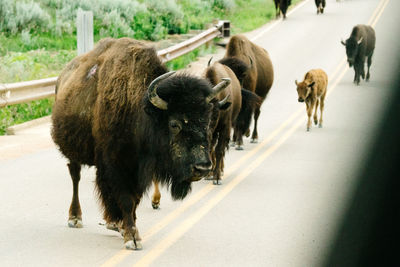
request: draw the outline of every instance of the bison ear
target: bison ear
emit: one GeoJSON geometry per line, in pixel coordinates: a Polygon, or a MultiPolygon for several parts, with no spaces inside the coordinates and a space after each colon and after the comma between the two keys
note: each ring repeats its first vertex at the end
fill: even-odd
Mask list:
{"type": "Polygon", "coordinates": [[[310,87],[312,90],[315,83],[315,81],[311,83],[307,86],[310,87]]]}
{"type": "Polygon", "coordinates": [[[343,40],[342,38],[341,43],[342,45],[346,46],[346,44],[343,40]]]}

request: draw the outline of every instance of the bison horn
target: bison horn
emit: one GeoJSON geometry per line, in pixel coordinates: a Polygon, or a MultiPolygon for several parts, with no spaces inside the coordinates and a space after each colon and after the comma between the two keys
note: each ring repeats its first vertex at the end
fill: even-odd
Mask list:
{"type": "Polygon", "coordinates": [[[250,67],[251,69],[253,66],[253,61],[251,57],[249,55],[250,67]]]}
{"type": "Polygon", "coordinates": [[[363,39],[363,37],[361,37],[359,41],[357,43],[358,45],[362,43],[363,39]]]}
{"type": "Polygon", "coordinates": [[[224,90],[231,82],[231,79],[227,78],[222,78],[222,81],[215,86],[213,88],[211,94],[207,96],[206,101],[208,103],[220,92],[224,90]]]}
{"type": "Polygon", "coordinates": [[[162,75],[161,75],[152,81],[149,86],[148,91],[148,97],[150,102],[156,107],[163,110],[167,110],[168,108],[168,102],[167,102],[158,96],[157,91],[157,84],[163,80],[167,78],[175,73],[175,71],[171,71],[162,75]]]}
{"type": "Polygon", "coordinates": [[[341,40],[341,45],[342,43],[345,47],[346,45],[346,44],[343,40],[342,38],[341,40]]]}
{"type": "Polygon", "coordinates": [[[210,67],[211,62],[213,58],[214,57],[211,57],[208,62],[207,66],[210,67]]]}
{"type": "Polygon", "coordinates": [[[219,101],[219,107],[221,107],[227,103],[230,97],[230,94],[228,94],[223,100],[219,101]]]}
{"type": "Polygon", "coordinates": [[[295,79],[295,84],[298,85],[298,81],[296,80],[295,79]]]}

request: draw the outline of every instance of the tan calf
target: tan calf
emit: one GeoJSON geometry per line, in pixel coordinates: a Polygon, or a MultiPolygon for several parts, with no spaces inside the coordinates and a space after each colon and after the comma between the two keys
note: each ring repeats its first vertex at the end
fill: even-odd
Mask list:
{"type": "Polygon", "coordinates": [[[321,69],[313,69],[306,73],[303,82],[298,83],[296,79],[295,84],[297,85],[298,99],[299,102],[305,102],[308,117],[307,128],[308,132],[311,128],[311,116],[314,108],[314,123],[319,125],[320,128],[322,128],[323,121],[323,117],[324,101],[326,95],[328,82],[328,78],[326,73],[321,69]],[[318,105],[320,105],[320,118],[318,123],[317,114],[318,105]]]}

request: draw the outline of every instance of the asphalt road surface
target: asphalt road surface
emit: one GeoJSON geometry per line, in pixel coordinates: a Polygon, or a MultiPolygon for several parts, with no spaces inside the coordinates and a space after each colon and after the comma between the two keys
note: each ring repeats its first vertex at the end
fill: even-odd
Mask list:
{"type": "Polygon", "coordinates": [[[161,210],[153,210],[150,203],[151,190],[142,200],[137,212],[137,223],[143,239],[143,251],[128,251],[123,249],[123,240],[118,233],[105,229],[94,189],[95,172],[93,168],[83,169],[80,190],[84,229],[72,229],[67,226],[68,210],[72,194],[72,186],[65,160],[51,142],[48,125],[22,132],[15,136],[0,136],[0,266],[259,266],[319,266],[323,260],[354,189],[359,168],[364,161],[392,94],[390,85],[397,73],[396,68],[399,61],[399,20],[400,0],[346,0],[339,2],[328,0],[325,14],[317,16],[314,1],[308,0],[293,8],[285,21],[275,21],[252,33],[250,39],[265,48],[270,54],[275,68],[275,81],[267,99],[263,104],[259,124],[259,144],[249,144],[249,138],[245,140],[244,152],[231,149],[227,154],[222,186],[213,186],[211,182],[203,180],[193,184],[193,190],[189,197],[180,203],[172,201],[167,190],[162,189],[161,210]],[[354,71],[345,65],[345,50],[339,40],[349,38],[352,27],[357,24],[370,24],[376,29],[377,42],[371,70],[371,82],[362,81],[359,87],[353,84],[354,71]],[[306,115],[304,103],[298,103],[294,81],[303,79],[305,73],[312,68],[323,68],[329,76],[328,96],[325,105],[324,128],[313,127],[310,132],[306,132],[306,115]]]}

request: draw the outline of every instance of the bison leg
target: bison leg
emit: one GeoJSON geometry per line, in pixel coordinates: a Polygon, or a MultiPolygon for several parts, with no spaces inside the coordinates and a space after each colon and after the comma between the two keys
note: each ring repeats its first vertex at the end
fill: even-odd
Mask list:
{"type": "Polygon", "coordinates": [[[160,203],[161,194],[159,188],[159,182],[153,179],[154,190],[152,198],[152,205],[153,209],[159,209],[160,203]]]}
{"type": "Polygon", "coordinates": [[[313,107],[312,103],[310,103],[306,102],[306,107],[308,119],[307,124],[307,131],[310,131],[311,127],[311,119],[313,108],[313,107]]]}
{"type": "Polygon", "coordinates": [[[216,167],[216,155],[215,150],[218,139],[218,132],[216,131],[215,130],[212,136],[211,144],[210,149],[210,155],[212,163],[212,172],[203,179],[208,180],[213,180],[214,178],[215,177],[211,174],[215,172],[214,171],[216,167]]]}
{"type": "Polygon", "coordinates": [[[138,250],[142,249],[140,242],[135,237],[138,233],[135,226],[135,222],[136,216],[134,216],[135,209],[139,202],[137,197],[126,191],[125,187],[121,186],[118,182],[127,179],[126,174],[124,173],[118,168],[114,166],[109,162],[106,163],[101,160],[101,156],[98,156],[96,164],[97,170],[96,183],[100,198],[104,207],[104,218],[108,225],[113,222],[120,223],[122,220],[122,227],[119,231],[124,238],[126,248],[138,250]]]}
{"type": "Polygon", "coordinates": [[[320,103],[320,113],[319,128],[322,128],[323,124],[323,115],[324,105],[324,101],[326,94],[324,94],[321,96],[320,103]]]}
{"type": "Polygon", "coordinates": [[[260,107],[258,107],[255,109],[254,116],[254,127],[251,140],[251,143],[257,143],[258,141],[257,123],[260,113],[260,107]]]}
{"type": "Polygon", "coordinates": [[[236,145],[235,149],[238,150],[243,150],[243,133],[237,128],[236,130],[235,128],[234,140],[236,144],[236,145]]]}
{"type": "Polygon", "coordinates": [[[70,162],[68,165],[69,170],[73,184],[73,194],[69,212],[68,226],[72,228],[79,228],[83,227],[82,220],[82,214],[79,199],[79,188],[80,176],[81,166],[79,163],[75,162],[70,162]]]}
{"type": "Polygon", "coordinates": [[[319,104],[319,100],[318,97],[315,104],[314,113],[313,120],[314,118],[314,124],[317,125],[318,123],[317,112],[319,104]]]}
{"type": "Polygon", "coordinates": [[[215,149],[215,158],[216,158],[213,175],[213,184],[216,185],[221,185],[221,177],[223,172],[224,166],[224,159],[225,151],[229,144],[229,142],[230,130],[229,125],[224,132],[220,132],[217,145],[215,149]]]}
{"type": "Polygon", "coordinates": [[[142,245],[136,237],[138,237],[138,232],[135,226],[136,217],[135,212],[137,205],[137,200],[133,198],[130,194],[125,193],[121,193],[121,194],[118,198],[118,203],[120,208],[122,212],[123,222],[123,235],[126,249],[137,250],[142,249],[142,245]]]}
{"type": "Polygon", "coordinates": [[[368,82],[370,78],[370,68],[372,61],[372,55],[370,55],[369,57],[368,55],[367,64],[367,70],[366,81],[368,82]]]}

